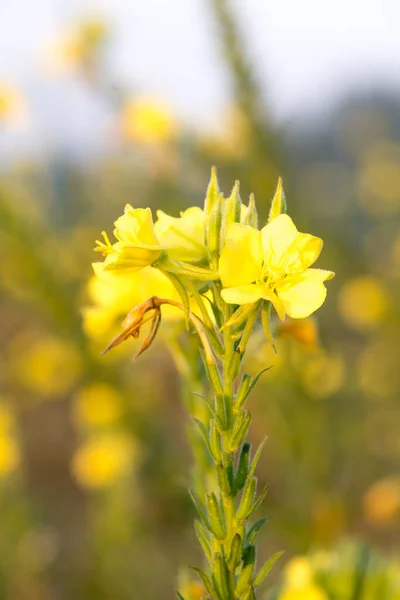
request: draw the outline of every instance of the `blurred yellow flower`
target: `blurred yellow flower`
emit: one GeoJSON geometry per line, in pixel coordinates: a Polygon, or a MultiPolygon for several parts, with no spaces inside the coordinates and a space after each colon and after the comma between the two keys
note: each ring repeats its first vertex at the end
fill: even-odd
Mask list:
{"type": "Polygon", "coordinates": [[[359,174],[358,179],[359,196],[361,204],[370,212],[374,214],[391,214],[400,211],[400,146],[390,142],[383,142],[371,146],[365,154],[365,159],[359,174]]]}
{"type": "Polygon", "coordinates": [[[323,398],[328,397],[338,392],[344,384],[345,376],[345,366],[344,361],[341,355],[336,353],[328,353],[321,350],[313,356],[309,356],[306,362],[302,365],[300,374],[304,388],[310,395],[319,398],[323,398]]]}
{"type": "Polygon", "coordinates": [[[157,237],[162,247],[167,250],[170,257],[175,260],[194,262],[201,261],[207,258],[207,250],[204,237],[205,220],[204,211],[198,207],[192,207],[181,213],[181,217],[177,218],[172,217],[160,210],[157,211],[157,220],[154,227],[157,237]]]}
{"type": "Polygon", "coordinates": [[[294,339],[307,349],[312,350],[316,350],[319,344],[318,335],[318,329],[316,320],[312,318],[306,318],[301,320],[287,320],[277,326],[275,336],[294,339]]]}
{"type": "Polygon", "coordinates": [[[57,39],[51,41],[47,45],[44,56],[45,64],[52,72],[62,71],[72,69],[79,69],[83,67],[87,67],[97,56],[108,35],[108,28],[107,24],[102,18],[94,17],[89,17],[59,33],[57,39]]]}
{"type": "Polygon", "coordinates": [[[20,381],[26,389],[40,396],[47,398],[60,396],[72,387],[80,377],[82,369],[80,354],[73,344],[65,340],[46,335],[29,341],[17,338],[11,346],[12,355],[11,360],[20,381]]]}
{"type": "Polygon", "coordinates": [[[0,477],[8,475],[11,472],[18,466],[20,457],[18,444],[14,432],[14,419],[10,410],[2,404],[0,404],[0,477]]]}
{"type": "Polygon", "coordinates": [[[123,133],[127,140],[145,144],[153,144],[159,142],[168,142],[176,136],[177,128],[176,122],[168,106],[157,100],[146,97],[140,97],[138,98],[129,100],[122,109],[121,118],[121,125],[123,133]]]}
{"type": "Polygon", "coordinates": [[[304,556],[299,556],[294,558],[286,565],[284,575],[285,577],[283,590],[279,596],[279,600],[328,600],[327,596],[323,590],[313,582],[313,569],[310,560],[304,556]]]}
{"type": "Polygon", "coordinates": [[[154,229],[151,211],[149,208],[143,209],[134,209],[128,203],[125,207],[124,214],[115,221],[114,236],[118,241],[112,245],[111,244],[106,233],[102,233],[104,241],[96,241],[97,246],[94,250],[102,253],[105,257],[104,266],[104,270],[115,270],[132,271],[139,270],[155,262],[160,256],[162,249],[156,236],[154,229]]]}
{"type": "Polygon", "coordinates": [[[373,484],[367,491],[364,496],[363,503],[364,513],[367,519],[374,524],[381,525],[391,525],[396,519],[400,517],[400,475],[396,475],[379,481],[373,484]]]}
{"type": "Polygon", "coordinates": [[[0,82],[0,123],[9,123],[18,125],[23,123],[27,114],[27,107],[24,99],[17,89],[4,83],[0,82]]]}
{"type": "Polygon", "coordinates": [[[76,423],[89,427],[97,427],[111,424],[118,420],[121,415],[121,400],[117,391],[108,384],[100,382],[95,382],[82,387],[73,398],[73,412],[76,423]]]}
{"type": "Polygon", "coordinates": [[[14,437],[10,434],[2,433],[0,436],[0,477],[8,475],[11,472],[18,466],[19,462],[19,449],[16,441],[14,437]]]}
{"type": "Polygon", "coordinates": [[[322,305],[326,296],[326,289],[323,282],[335,275],[330,271],[308,268],[319,256],[323,243],[320,238],[298,232],[292,220],[285,214],[281,214],[269,223],[260,231],[244,225],[235,223],[228,226],[226,233],[226,243],[221,255],[219,269],[223,287],[222,296],[226,302],[241,305],[255,302],[262,298],[272,302],[281,320],[285,318],[285,313],[292,318],[303,318],[308,316],[322,305]]]}
{"type": "Polygon", "coordinates": [[[400,384],[400,376],[398,354],[396,350],[398,342],[398,333],[395,329],[389,335],[385,335],[380,339],[376,339],[370,344],[365,347],[358,358],[356,366],[357,383],[360,390],[368,397],[378,399],[390,398],[391,397],[395,398],[398,392],[400,384]]]}
{"type": "Polygon", "coordinates": [[[72,472],[77,481],[82,487],[92,489],[103,488],[111,485],[121,478],[125,476],[137,466],[139,455],[139,449],[137,443],[132,439],[123,434],[113,433],[109,433],[90,439],[77,450],[72,463],[72,472]]]}
{"type": "Polygon", "coordinates": [[[338,295],[338,302],[339,310],[344,320],[355,329],[362,331],[368,331],[379,325],[387,314],[390,300],[387,292],[383,284],[379,279],[372,275],[367,275],[354,278],[343,286],[338,295]]]}

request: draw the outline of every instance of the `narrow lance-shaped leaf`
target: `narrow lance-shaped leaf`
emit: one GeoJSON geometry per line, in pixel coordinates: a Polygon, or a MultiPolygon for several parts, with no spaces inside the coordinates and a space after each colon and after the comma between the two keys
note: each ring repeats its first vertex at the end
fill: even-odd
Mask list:
{"type": "Polygon", "coordinates": [[[259,497],[255,503],[254,504],[250,512],[247,516],[249,516],[258,510],[265,498],[268,490],[269,484],[267,483],[264,487],[259,497]]]}
{"type": "Polygon", "coordinates": [[[275,554],[266,561],[263,566],[258,573],[253,582],[254,588],[260,585],[270,572],[276,562],[284,553],[284,551],[280,551],[275,554]]]}
{"type": "Polygon", "coordinates": [[[221,436],[218,430],[215,418],[210,420],[209,443],[211,451],[214,461],[218,463],[222,460],[222,449],[221,436]]]}
{"type": "Polygon", "coordinates": [[[208,430],[206,426],[203,422],[196,418],[193,418],[193,420],[196,424],[202,438],[211,457],[212,457],[212,452],[210,447],[208,434],[208,430]]]}
{"type": "Polygon", "coordinates": [[[249,476],[252,476],[254,473],[257,465],[262,453],[263,448],[268,438],[268,436],[266,436],[262,442],[260,444],[255,454],[250,466],[249,471],[249,476]]]}
{"type": "Polygon", "coordinates": [[[270,520],[269,517],[264,517],[266,518],[259,519],[250,529],[246,535],[246,543],[250,544],[254,544],[256,538],[259,532],[263,526],[265,524],[270,520]]]}
{"type": "Polygon", "coordinates": [[[205,512],[200,502],[195,494],[192,490],[189,490],[189,494],[191,498],[201,521],[204,526],[211,531],[210,523],[209,522],[205,512]]]}
{"type": "Polygon", "coordinates": [[[251,414],[247,411],[242,411],[238,416],[231,436],[230,445],[231,451],[235,451],[243,442],[247,435],[251,422],[251,414]]]}
{"type": "Polygon", "coordinates": [[[203,525],[199,520],[195,520],[195,529],[197,537],[205,555],[207,559],[211,564],[212,561],[212,550],[210,538],[210,535],[207,529],[203,525]]]}
{"type": "Polygon", "coordinates": [[[194,570],[200,577],[208,594],[213,598],[218,598],[219,600],[219,596],[216,591],[208,575],[202,570],[196,567],[192,566],[190,568],[194,570]]]}

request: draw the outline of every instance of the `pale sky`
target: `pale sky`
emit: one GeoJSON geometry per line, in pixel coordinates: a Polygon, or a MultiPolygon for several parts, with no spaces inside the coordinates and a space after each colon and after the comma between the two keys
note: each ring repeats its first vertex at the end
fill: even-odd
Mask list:
{"type": "MultiPolygon", "coordinates": [[[[104,118],[104,110],[81,85],[68,80],[51,81],[41,72],[40,57],[44,44],[55,35],[61,26],[91,12],[110,17],[115,35],[110,48],[110,62],[117,81],[133,89],[138,89],[166,99],[183,120],[212,122],[218,120],[218,114],[229,101],[229,80],[219,53],[216,31],[208,0],[0,0],[0,81],[9,81],[23,89],[33,101],[36,118],[36,134],[50,138],[68,135],[80,140],[84,134],[93,139],[100,118],[104,118]]],[[[277,119],[292,119],[299,113],[323,110],[348,89],[367,89],[375,83],[400,91],[400,0],[233,0],[249,54],[256,64],[266,97],[277,119]]]]}

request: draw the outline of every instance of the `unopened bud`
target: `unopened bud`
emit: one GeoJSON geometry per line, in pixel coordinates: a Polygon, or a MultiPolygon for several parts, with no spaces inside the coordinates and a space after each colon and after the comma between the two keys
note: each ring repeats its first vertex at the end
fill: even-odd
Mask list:
{"type": "Polygon", "coordinates": [[[249,204],[246,211],[245,215],[244,224],[249,225],[255,228],[258,228],[258,215],[256,206],[255,202],[255,198],[254,194],[251,194],[249,200],[249,204]]]}
{"type": "Polygon", "coordinates": [[[268,222],[270,222],[281,214],[287,212],[286,200],[283,188],[282,179],[279,177],[276,191],[272,201],[271,207],[269,215],[268,222]]]}
{"type": "Polygon", "coordinates": [[[225,205],[225,227],[232,223],[240,222],[241,212],[241,205],[242,205],[239,192],[239,188],[240,186],[239,181],[236,181],[231,193],[230,197],[226,200],[225,205]]]}

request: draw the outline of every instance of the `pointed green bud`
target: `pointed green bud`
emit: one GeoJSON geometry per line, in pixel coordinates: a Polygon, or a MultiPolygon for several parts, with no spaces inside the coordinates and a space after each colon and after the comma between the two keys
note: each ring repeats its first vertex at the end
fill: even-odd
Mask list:
{"type": "Polygon", "coordinates": [[[222,451],[221,436],[218,430],[217,425],[215,419],[211,419],[210,423],[209,440],[210,449],[215,462],[219,463],[222,459],[222,451]]]}
{"type": "Polygon", "coordinates": [[[268,222],[270,222],[281,214],[287,212],[286,200],[283,188],[282,179],[279,177],[276,191],[272,201],[271,207],[269,215],[268,222]]]}
{"type": "Polygon", "coordinates": [[[230,482],[228,476],[227,469],[222,465],[224,464],[220,463],[216,466],[217,474],[218,484],[224,495],[225,496],[230,496],[232,491],[231,489],[230,482]]]}
{"type": "Polygon", "coordinates": [[[258,215],[255,201],[255,197],[254,194],[250,194],[249,200],[249,204],[246,211],[245,215],[244,224],[249,225],[257,229],[258,227],[258,215]]]}
{"type": "Polygon", "coordinates": [[[251,512],[253,507],[256,491],[257,480],[255,477],[251,477],[246,483],[245,487],[243,491],[241,501],[237,513],[237,518],[242,519],[246,519],[251,512]]]}
{"type": "Polygon", "coordinates": [[[221,598],[225,599],[232,598],[232,594],[233,590],[230,589],[230,586],[228,569],[223,556],[221,553],[217,553],[214,555],[213,570],[213,578],[215,582],[215,585],[219,593],[221,598]]]}
{"type": "Polygon", "coordinates": [[[251,447],[250,443],[246,442],[243,445],[240,456],[236,475],[235,480],[235,490],[240,491],[244,486],[248,475],[249,465],[250,451],[251,447]]]}
{"type": "Polygon", "coordinates": [[[215,200],[214,204],[206,218],[206,244],[209,250],[211,267],[214,269],[218,269],[218,264],[221,247],[221,231],[223,219],[224,203],[223,196],[220,194],[215,200]]]}
{"type": "Polygon", "coordinates": [[[238,578],[235,589],[235,596],[241,598],[243,597],[248,598],[248,594],[250,591],[251,581],[253,576],[254,570],[254,565],[250,564],[244,566],[238,578]]]}
{"type": "Polygon", "coordinates": [[[242,444],[246,437],[250,426],[251,420],[251,414],[246,410],[241,410],[237,415],[233,428],[230,441],[230,449],[232,452],[236,451],[238,447],[242,444]]]}
{"type": "Polygon", "coordinates": [[[228,567],[231,572],[234,572],[241,559],[242,551],[242,547],[243,545],[241,536],[237,532],[232,540],[230,552],[229,557],[227,563],[228,567]]]}
{"type": "Polygon", "coordinates": [[[214,165],[211,170],[211,176],[207,190],[204,205],[204,211],[207,218],[211,211],[220,193],[217,177],[217,170],[214,165]]]}
{"type": "Polygon", "coordinates": [[[240,369],[243,356],[243,352],[242,354],[237,348],[233,353],[230,361],[228,367],[228,376],[231,381],[235,380],[238,374],[240,369]]]}
{"type": "Polygon", "coordinates": [[[242,205],[239,192],[240,185],[239,181],[236,181],[231,193],[230,197],[225,201],[225,227],[232,223],[240,223],[241,211],[241,207],[242,205]]]}
{"type": "Polygon", "coordinates": [[[223,540],[226,536],[226,529],[223,514],[220,508],[216,495],[212,492],[213,493],[207,494],[207,506],[209,518],[210,526],[212,531],[218,540],[223,540]]]}
{"type": "Polygon", "coordinates": [[[238,388],[235,400],[235,409],[239,409],[243,407],[247,399],[252,379],[252,376],[246,373],[242,377],[241,381],[238,388]]]}
{"type": "Polygon", "coordinates": [[[227,431],[230,427],[232,420],[232,415],[230,403],[230,398],[222,394],[216,394],[215,398],[216,412],[220,425],[223,431],[227,431]]]}

